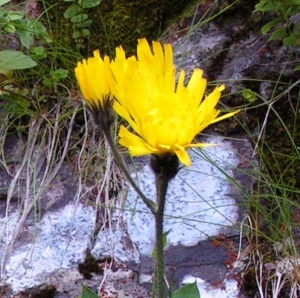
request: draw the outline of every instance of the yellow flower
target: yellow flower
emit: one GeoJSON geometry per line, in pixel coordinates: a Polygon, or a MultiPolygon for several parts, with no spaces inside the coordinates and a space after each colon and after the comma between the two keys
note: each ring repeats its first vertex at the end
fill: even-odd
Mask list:
{"type": "Polygon", "coordinates": [[[211,146],[212,144],[201,143],[193,144],[193,138],[209,125],[234,115],[237,111],[218,117],[220,111],[215,108],[224,89],[224,85],[217,87],[212,93],[204,97],[206,81],[202,76],[202,70],[195,69],[187,85],[184,85],[185,72],[181,70],[176,87],[176,76],[171,45],[167,44],[162,47],[159,42],[153,42],[153,54],[146,39],[139,39],[137,51],[138,59],[131,57],[126,60],[121,48],[115,60],[110,63],[116,83],[114,87],[114,93],[117,99],[113,107],[119,115],[126,119],[136,134],[132,133],[122,125],[119,132],[120,144],[128,148],[131,155],[136,156],[151,154],[161,155],[167,152],[174,152],[183,164],[190,165],[190,158],[185,150],[194,147],[202,147],[211,146]]]}
{"type": "Polygon", "coordinates": [[[114,109],[121,116],[126,119],[136,134],[131,132],[122,125],[119,130],[120,144],[128,148],[131,155],[138,156],[149,154],[162,155],[169,152],[175,154],[183,164],[189,166],[191,162],[186,150],[193,147],[204,147],[214,145],[203,143],[192,143],[195,136],[205,129],[208,125],[232,116],[239,111],[232,112],[218,117],[220,111],[215,109],[225,85],[218,86],[209,96],[204,95],[206,87],[206,81],[202,76],[202,70],[198,69],[194,70],[187,85],[184,85],[185,73],[182,69],[179,74],[178,82],[176,85],[176,71],[173,62],[172,46],[168,44],[162,45],[158,42],[152,42],[152,51],[146,39],[139,39],[137,49],[137,60],[134,56],[126,59],[122,48],[118,48],[115,60],[110,63],[115,82],[113,92],[117,99],[114,103],[114,109]]]}
{"type": "Polygon", "coordinates": [[[75,70],[75,75],[81,90],[83,96],[89,108],[94,111],[101,110],[106,105],[104,101],[106,100],[111,101],[113,98],[111,91],[113,77],[110,68],[110,61],[108,56],[105,56],[104,59],[101,58],[99,50],[95,50],[93,53],[95,57],[91,57],[86,60],[79,61],[75,70]]]}

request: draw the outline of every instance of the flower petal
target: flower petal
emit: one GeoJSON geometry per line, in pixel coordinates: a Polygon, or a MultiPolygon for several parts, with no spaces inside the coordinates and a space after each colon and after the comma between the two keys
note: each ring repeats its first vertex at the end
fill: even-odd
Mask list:
{"type": "Polygon", "coordinates": [[[121,126],[119,132],[119,143],[125,147],[127,147],[129,151],[132,156],[140,156],[155,153],[157,152],[157,150],[151,147],[141,138],[130,132],[122,125],[121,126]]]}
{"type": "Polygon", "coordinates": [[[225,119],[231,117],[241,111],[239,110],[235,110],[237,111],[230,112],[226,114],[219,117],[218,117],[211,122],[211,124],[225,119]]]}
{"type": "Polygon", "coordinates": [[[95,55],[86,60],[84,59],[77,63],[77,67],[75,69],[75,74],[80,88],[83,96],[87,104],[91,107],[99,108],[103,106],[103,100],[108,97],[112,99],[111,91],[112,85],[112,81],[113,77],[110,68],[110,61],[108,56],[105,56],[102,60],[99,50],[96,50],[92,53],[95,55]]]}
{"type": "Polygon", "coordinates": [[[181,69],[176,85],[176,71],[173,60],[172,44],[164,44],[154,41],[151,47],[145,38],[138,39],[137,58],[131,57],[126,59],[124,51],[119,47],[116,51],[116,58],[111,63],[111,68],[115,79],[114,92],[116,99],[114,106],[115,111],[128,122],[137,135],[130,132],[124,127],[119,128],[120,143],[128,148],[131,155],[156,154],[160,155],[169,152],[176,154],[181,162],[186,165],[190,165],[191,161],[186,150],[193,147],[202,147],[215,146],[215,144],[198,143],[192,144],[194,137],[209,125],[216,122],[232,116],[237,112],[234,112],[218,117],[220,112],[216,107],[225,86],[216,87],[209,95],[204,95],[207,83],[203,76],[203,72],[200,68],[194,70],[186,86],[185,85],[185,72],[181,69]]]}
{"type": "Polygon", "coordinates": [[[187,166],[190,166],[191,165],[191,161],[189,156],[186,150],[181,148],[179,149],[175,149],[174,152],[177,156],[181,163],[187,166]]]}

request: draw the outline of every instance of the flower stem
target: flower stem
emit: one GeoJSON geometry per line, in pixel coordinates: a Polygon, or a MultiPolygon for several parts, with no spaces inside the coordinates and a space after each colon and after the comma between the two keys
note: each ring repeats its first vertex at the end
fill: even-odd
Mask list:
{"type": "Polygon", "coordinates": [[[123,160],[115,146],[115,144],[111,136],[111,134],[109,130],[103,130],[103,131],[108,142],[110,146],[116,162],[122,171],[129,182],[146,205],[151,211],[154,215],[155,214],[156,206],[154,202],[147,198],[139,188],[135,182],[132,178],[127,168],[124,164],[123,160]]]}
{"type": "Polygon", "coordinates": [[[154,277],[154,284],[155,298],[164,298],[164,267],[163,248],[164,250],[163,222],[164,210],[165,206],[166,194],[169,180],[165,176],[161,175],[155,175],[157,195],[157,209],[155,215],[156,242],[156,261],[154,277]]]}
{"type": "Polygon", "coordinates": [[[152,155],[150,162],[151,167],[155,175],[156,191],[156,204],[157,208],[154,214],[155,218],[156,239],[155,254],[156,260],[154,274],[153,290],[152,297],[159,298],[164,298],[164,255],[163,257],[164,244],[163,223],[167,189],[168,187],[169,181],[175,177],[178,171],[179,162],[177,156],[170,153],[166,153],[160,156],[152,155]]]}

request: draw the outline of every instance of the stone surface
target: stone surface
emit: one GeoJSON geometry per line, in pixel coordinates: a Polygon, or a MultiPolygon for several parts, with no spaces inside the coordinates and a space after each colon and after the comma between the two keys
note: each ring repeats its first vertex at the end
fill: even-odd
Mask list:
{"type": "MultiPolygon", "coordinates": [[[[71,297],[80,291],[80,285],[70,290],[70,284],[81,281],[97,289],[96,284],[100,285],[103,276],[94,275],[93,279],[94,283],[84,280],[77,270],[78,263],[84,262],[87,249],[91,249],[92,254],[98,259],[111,256],[120,262],[131,264],[127,270],[140,271],[140,280],[148,278],[144,286],[150,290],[149,282],[153,271],[153,261],[149,258],[153,245],[153,227],[145,233],[136,234],[137,225],[142,229],[149,228],[153,222],[151,216],[131,190],[129,190],[125,206],[124,225],[118,212],[114,213],[109,227],[101,229],[93,241],[93,231],[96,214],[94,208],[65,198],[71,194],[72,179],[64,179],[72,175],[68,167],[63,167],[51,188],[46,191],[46,198],[56,193],[55,203],[43,211],[40,220],[36,221],[32,213],[28,216],[25,227],[22,231],[2,270],[5,281],[11,288],[11,294],[30,288],[34,288],[42,284],[53,284],[58,292],[56,297],[71,297]],[[72,294],[61,296],[66,289],[72,294]]],[[[239,217],[238,208],[234,199],[239,194],[231,185],[228,178],[233,176],[243,158],[237,154],[236,144],[215,135],[202,140],[207,142],[218,143],[219,147],[211,147],[201,151],[190,152],[192,159],[192,167],[181,169],[177,178],[172,181],[169,189],[166,222],[165,229],[171,229],[166,257],[167,274],[177,288],[187,274],[212,282],[219,282],[225,278],[227,271],[224,261],[230,261],[230,252],[221,246],[217,247],[211,244],[210,240],[202,241],[210,235],[229,232],[229,227],[233,227],[239,217]],[[208,161],[214,160],[215,166],[208,161]]],[[[17,202],[10,202],[8,222],[2,213],[1,226],[5,228],[6,233],[2,235],[1,247],[5,250],[5,245],[17,221],[17,202]]],[[[141,186],[148,196],[154,196],[154,180],[152,174],[144,160],[140,168],[143,172],[134,172],[133,175],[138,175],[141,186]]],[[[240,152],[250,154],[250,145],[244,140],[238,147],[240,152]]],[[[121,279],[115,282],[117,289],[125,281],[121,279]]],[[[235,229],[231,229],[229,234],[237,234],[235,229]]],[[[107,282],[107,287],[111,289],[111,282],[107,282]]]]}
{"type": "MultiPolygon", "coordinates": [[[[219,146],[206,148],[207,149],[196,151],[190,151],[192,166],[188,168],[181,169],[176,177],[170,182],[167,194],[164,221],[164,227],[165,231],[169,231],[167,245],[174,246],[180,244],[187,246],[191,246],[196,244],[200,241],[219,234],[226,231],[226,227],[234,226],[238,219],[238,208],[235,202],[229,194],[230,182],[228,178],[232,176],[232,170],[239,162],[234,149],[229,142],[217,136],[207,138],[203,138],[203,142],[214,144],[219,144],[219,146]]],[[[138,199],[135,191],[130,187],[125,205],[125,209],[124,216],[130,237],[137,245],[141,254],[150,255],[153,249],[155,236],[154,231],[154,220],[153,216],[142,201],[138,199]]],[[[155,201],[155,192],[154,175],[151,170],[149,165],[145,165],[136,175],[137,184],[147,197],[155,201]]]]}
{"type": "MultiPolygon", "coordinates": [[[[49,276],[55,273],[58,269],[67,268],[71,268],[84,261],[87,249],[89,246],[91,234],[93,227],[93,216],[94,212],[92,208],[79,205],[70,204],[57,211],[47,212],[41,221],[26,227],[26,232],[21,233],[21,238],[16,241],[14,250],[10,254],[7,262],[5,268],[6,283],[10,284],[14,292],[33,287],[45,282],[45,276],[49,276]]],[[[9,225],[7,228],[8,235],[12,229],[17,216],[17,212],[10,215],[9,225]]],[[[1,224],[4,224],[2,219],[1,224]]]]}
{"type": "Polygon", "coordinates": [[[238,297],[239,288],[237,283],[236,280],[228,280],[226,279],[221,283],[217,285],[213,286],[210,284],[199,278],[195,278],[195,277],[191,275],[186,275],[183,281],[183,284],[187,284],[192,283],[196,281],[201,297],[210,298],[222,297],[223,298],[234,298],[238,297]]]}

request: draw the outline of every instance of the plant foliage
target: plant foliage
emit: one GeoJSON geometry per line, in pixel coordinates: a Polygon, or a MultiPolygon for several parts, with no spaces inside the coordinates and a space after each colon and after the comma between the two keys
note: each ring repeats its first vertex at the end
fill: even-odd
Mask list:
{"type": "Polygon", "coordinates": [[[299,17],[300,9],[300,0],[261,0],[255,7],[255,11],[266,12],[276,12],[277,17],[272,20],[265,25],[261,29],[261,33],[265,34],[272,30],[272,32],[268,40],[270,41],[275,40],[283,40],[284,45],[296,47],[300,45],[300,15],[299,17]]]}

